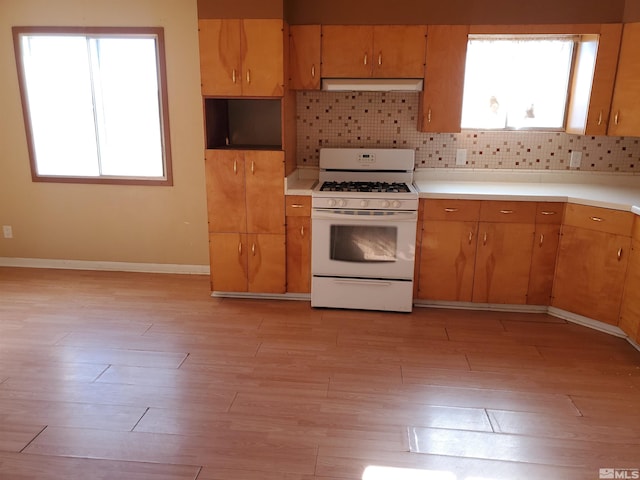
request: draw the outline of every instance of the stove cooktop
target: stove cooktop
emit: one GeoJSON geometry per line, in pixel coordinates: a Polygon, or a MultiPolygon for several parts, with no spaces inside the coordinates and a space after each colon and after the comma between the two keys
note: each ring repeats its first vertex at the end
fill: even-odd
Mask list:
{"type": "Polygon", "coordinates": [[[326,181],[320,186],[319,190],[325,192],[360,192],[389,193],[408,193],[411,191],[407,184],[403,182],[372,182],[344,181],[326,181]]]}

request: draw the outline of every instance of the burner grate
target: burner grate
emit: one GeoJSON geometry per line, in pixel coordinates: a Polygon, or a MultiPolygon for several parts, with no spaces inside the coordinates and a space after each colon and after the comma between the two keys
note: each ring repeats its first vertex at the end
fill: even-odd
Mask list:
{"type": "Polygon", "coordinates": [[[364,182],[346,181],[342,182],[332,181],[325,181],[319,191],[340,192],[355,192],[392,193],[408,193],[410,190],[406,183],[400,182],[364,182]]]}

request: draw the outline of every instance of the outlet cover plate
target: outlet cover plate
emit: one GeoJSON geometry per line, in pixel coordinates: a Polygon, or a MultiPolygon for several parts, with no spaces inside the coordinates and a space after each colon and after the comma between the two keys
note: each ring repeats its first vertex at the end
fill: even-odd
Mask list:
{"type": "Polygon", "coordinates": [[[467,149],[457,149],[456,152],[456,166],[464,166],[466,165],[467,153],[467,149]]]}
{"type": "Polygon", "coordinates": [[[570,155],[570,168],[579,168],[581,164],[582,154],[582,152],[578,151],[572,151],[570,155]]]}

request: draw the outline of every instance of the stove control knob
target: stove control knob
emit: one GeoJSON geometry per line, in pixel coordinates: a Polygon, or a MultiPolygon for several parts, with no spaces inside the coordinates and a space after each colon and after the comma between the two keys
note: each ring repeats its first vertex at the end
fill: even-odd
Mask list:
{"type": "Polygon", "coordinates": [[[341,207],[345,207],[347,204],[346,200],[342,199],[340,201],[339,199],[338,205],[341,207]]]}
{"type": "Polygon", "coordinates": [[[381,203],[382,207],[384,208],[388,208],[390,206],[390,202],[386,200],[383,200],[381,203]]]}
{"type": "Polygon", "coordinates": [[[392,204],[393,208],[399,208],[401,206],[401,202],[396,200],[397,201],[393,201],[392,204]]]}
{"type": "Polygon", "coordinates": [[[367,206],[369,202],[366,200],[361,200],[360,205],[362,207],[367,207],[367,206]]]}
{"type": "Polygon", "coordinates": [[[333,207],[336,206],[336,202],[337,203],[335,199],[329,199],[328,202],[329,207],[333,207]]]}

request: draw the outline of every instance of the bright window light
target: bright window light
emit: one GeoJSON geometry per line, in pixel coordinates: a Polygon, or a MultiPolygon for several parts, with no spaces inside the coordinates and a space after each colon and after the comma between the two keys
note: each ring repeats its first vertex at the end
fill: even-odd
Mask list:
{"type": "Polygon", "coordinates": [[[559,130],[564,128],[573,55],[574,39],[570,37],[546,38],[527,37],[521,38],[480,37],[470,39],[468,43],[465,76],[461,127],[471,129],[538,129],[559,130]]]}
{"type": "Polygon", "coordinates": [[[21,67],[21,84],[34,178],[96,179],[110,183],[141,183],[152,181],[162,184],[170,184],[170,158],[168,144],[168,124],[163,101],[165,96],[163,74],[160,61],[159,37],[157,33],[83,33],[55,31],[32,32],[30,28],[28,32],[17,32],[16,40],[19,47],[18,62],[21,67]]]}

